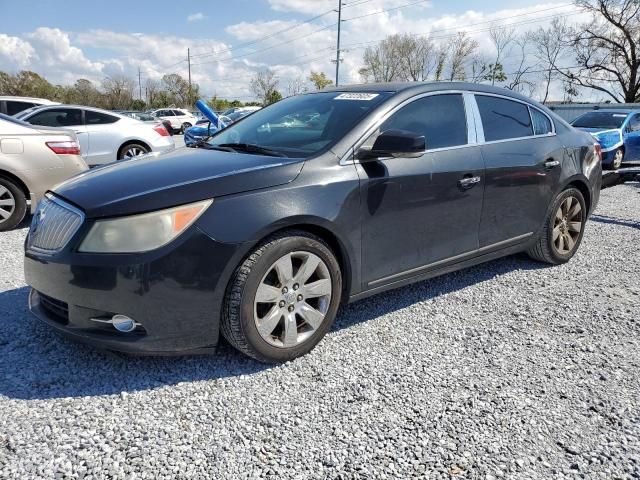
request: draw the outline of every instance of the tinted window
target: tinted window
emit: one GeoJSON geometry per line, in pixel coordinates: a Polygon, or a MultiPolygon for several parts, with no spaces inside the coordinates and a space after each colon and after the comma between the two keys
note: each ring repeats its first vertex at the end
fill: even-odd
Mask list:
{"type": "Polygon", "coordinates": [[[627,113],[603,112],[589,112],[579,117],[573,121],[572,125],[581,128],[592,128],[613,129],[621,127],[628,115],[627,113]]]}
{"type": "Polygon", "coordinates": [[[640,131],[640,114],[635,114],[630,120],[628,126],[629,124],[629,131],[636,132],[636,131],[640,131]]]}
{"type": "Polygon", "coordinates": [[[173,112],[170,110],[162,110],[158,112],[158,116],[174,116],[173,112]]]}
{"type": "Polygon", "coordinates": [[[58,127],[64,127],[82,125],[82,119],[81,110],[75,109],[56,108],[42,111],[25,120],[32,124],[36,125],[58,127]]]}
{"type": "MultiPolygon", "coordinates": [[[[380,128],[378,133],[393,129],[398,129],[412,132],[425,136],[427,149],[432,149],[456,146],[467,144],[468,140],[467,126],[463,98],[461,94],[444,94],[429,96],[416,100],[402,108],[386,120],[380,128]]],[[[366,143],[368,145],[373,143],[370,138],[366,143]]]]}
{"type": "Polygon", "coordinates": [[[521,103],[497,97],[476,95],[476,99],[483,125],[485,138],[486,141],[492,141],[531,136],[533,134],[533,130],[527,106],[521,103]]]}
{"type": "Polygon", "coordinates": [[[109,124],[114,123],[119,120],[119,118],[108,114],[87,110],[85,112],[85,121],[87,125],[96,125],[109,124]]]}
{"type": "Polygon", "coordinates": [[[183,116],[188,114],[179,110],[173,110],[173,114],[176,116],[183,116]]]}
{"type": "Polygon", "coordinates": [[[547,134],[552,133],[552,126],[550,121],[547,116],[538,110],[534,108],[530,108],[531,115],[533,123],[534,133],[536,135],[543,135],[547,134]]]}
{"type": "Polygon", "coordinates": [[[301,95],[287,98],[249,115],[213,136],[209,143],[213,145],[236,144],[252,144],[267,148],[291,157],[304,158],[323,152],[341,139],[368,113],[374,109],[390,95],[385,92],[378,93],[362,92],[321,92],[312,94],[301,95]]]}
{"type": "Polygon", "coordinates": [[[6,101],[7,115],[14,115],[20,112],[35,106],[35,104],[27,102],[17,101],[6,101]]]}

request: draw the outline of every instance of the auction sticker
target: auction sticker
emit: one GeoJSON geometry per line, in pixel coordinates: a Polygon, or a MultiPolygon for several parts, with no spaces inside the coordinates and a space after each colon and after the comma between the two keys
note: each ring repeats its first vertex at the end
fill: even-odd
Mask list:
{"type": "Polygon", "coordinates": [[[342,93],[334,98],[334,100],[346,100],[365,101],[369,101],[377,97],[380,94],[368,93],[342,93]]]}

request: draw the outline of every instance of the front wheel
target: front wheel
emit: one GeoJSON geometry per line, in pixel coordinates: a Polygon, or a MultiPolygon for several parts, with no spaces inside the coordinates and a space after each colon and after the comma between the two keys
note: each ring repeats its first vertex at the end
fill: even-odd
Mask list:
{"type": "Polygon", "coordinates": [[[262,362],[271,363],[285,362],[305,354],[315,347],[330,328],[335,318],[340,301],[342,286],[340,267],[332,250],[322,239],[305,232],[291,231],[272,237],[255,250],[236,270],[228,288],[222,312],[221,329],[223,336],[238,350],[262,362]]]}
{"type": "Polygon", "coordinates": [[[620,168],[622,164],[624,157],[624,153],[623,149],[620,148],[615,151],[613,160],[611,165],[612,169],[616,170],[620,168]]]}
{"type": "Polygon", "coordinates": [[[559,194],[556,198],[549,214],[534,246],[527,252],[529,256],[538,261],[553,264],[567,263],[575,254],[582,240],[587,214],[585,200],[579,189],[569,188],[559,194]]]}
{"type": "Polygon", "coordinates": [[[186,122],[181,125],[180,133],[183,134],[184,134],[185,131],[192,126],[190,123],[186,122]]]}

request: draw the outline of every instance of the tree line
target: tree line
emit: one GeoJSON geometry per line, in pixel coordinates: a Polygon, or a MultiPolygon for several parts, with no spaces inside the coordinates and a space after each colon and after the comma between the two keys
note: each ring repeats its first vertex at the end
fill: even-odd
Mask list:
{"type": "Polygon", "coordinates": [[[563,19],[556,17],[548,27],[519,33],[513,27],[495,26],[488,31],[495,52],[492,56],[480,54],[478,42],[464,32],[460,32],[448,39],[445,45],[429,37],[406,34],[392,35],[365,50],[360,75],[365,82],[456,80],[489,83],[537,97],[544,102],[548,101],[553,81],[561,83],[565,101],[570,101],[579,95],[579,87],[599,93],[607,101],[634,103],[640,101],[640,2],[636,0],[577,0],[575,4],[588,14],[589,20],[583,24],[571,26],[563,19]],[[511,67],[505,68],[506,60],[510,60],[511,67]]]}

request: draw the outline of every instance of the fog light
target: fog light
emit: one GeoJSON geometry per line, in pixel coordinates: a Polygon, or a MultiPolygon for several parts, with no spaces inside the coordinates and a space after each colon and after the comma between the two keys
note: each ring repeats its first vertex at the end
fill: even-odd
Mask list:
{"type": "Polygon", "coordinates": [[[131,332],[135,329],[137,325],[135,321],[129,317],[123,315],[117,314],[112,317],[111,322],[115,329],[121,332],[126,333],[131,332]]]}

